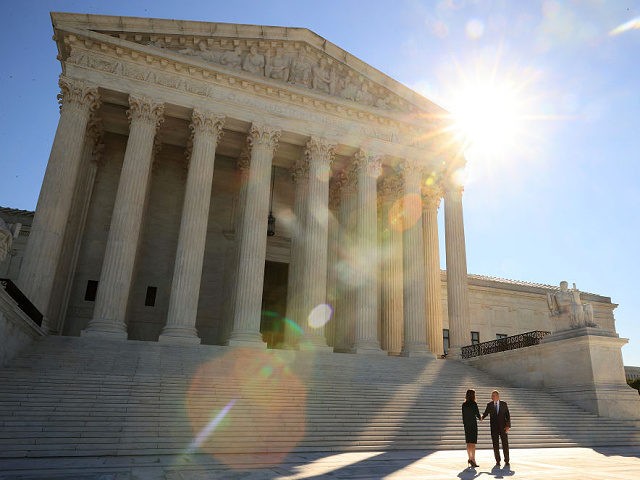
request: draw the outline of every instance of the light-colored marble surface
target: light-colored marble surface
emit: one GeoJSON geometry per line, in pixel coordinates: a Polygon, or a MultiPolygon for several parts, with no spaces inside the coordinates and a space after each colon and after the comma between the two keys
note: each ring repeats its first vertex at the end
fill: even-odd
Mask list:
{"type": "Polygon", "coordinates": [[[277,466],[263,468],[259,465],[265,460],[259,456],[251,456],[239,460],[237,469],[227,468],[206,456],[161,456],[150,458],[133,457],[64,459],[40,459],[0,460],[0,480],[59,480],[64,479],[101,480],[148,480],[263,479],[282,480],[315,479],[380,479],[397,480],[427,478],[433,480],[460,478],[466,480],[511,478],[523,480],[557,480],[568,479],[598,480],[611,479],[622,480],[639,478],[640,472],[640,447],[593,449],[586,448],[522,449],[512,450],[512,464],[508,467],[494,465],[492,451],[479,450],[476,457],[480,467],[475,469],[465,468],[466,454],[462,451],[392,451],[308,454],[291,456],[277,466]]]}

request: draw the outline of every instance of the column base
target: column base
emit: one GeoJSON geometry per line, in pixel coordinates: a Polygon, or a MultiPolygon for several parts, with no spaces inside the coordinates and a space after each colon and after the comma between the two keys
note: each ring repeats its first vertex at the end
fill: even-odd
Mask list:
{"type": "Polygon", "coordinates": [[[430,358],[434,359],[437,358],[435,354],[430,351],[428,345],[424,344],[416,344],[414,345],[410,345],[402,349],[401,356],[406,357],[417,357],[430,358]]]}
{"type": "Polygon", "coordinates": [[[81,337],[94,338],[99,338],[111,340],[125,341],[128,340],[128,335],[126,331],[99,329],[89,327],[86,329],[81,331],[81,337]]]}
{"type": "Polygon", "coordinates": [[[400,356],[407,357],[417,357],[435,359],[437,358],[437,356],[431,352],[427,350],[428,351],[411,351],[405,352],[403,351],[400,356]]]}
{"type": "Polygon", "coordinates": [[[302,352],[312,352],[329,353],[333,353],[333,348],[325,344],[324,345],[304,342],[300,342],[298,350],[302,352]]]}
{"type": "Polygon", "coordinates": [[[196,331],[192,328],[171,327],[167,328],[165,327],[159,337],[158,342],[163,344],[186,345],[197,345],[201,344],[201,340],[198,336],[196,331]]]}
{"type": "Polygon", "coordinates": [[[233,347],[244,347],[260,349],[266,349],[267,347],[266,343],[262,341],[262,336],[258,333],[232,333],[227,343],[228,346],[233,347]]]}
{"type": "Polygon", "coordinates": [[[380,346],[373,342],[364,342],[360,344],[356,343],[351,350],[354,354],[377,355],[387,355],[387,352],[381,349],[380,346]]]}

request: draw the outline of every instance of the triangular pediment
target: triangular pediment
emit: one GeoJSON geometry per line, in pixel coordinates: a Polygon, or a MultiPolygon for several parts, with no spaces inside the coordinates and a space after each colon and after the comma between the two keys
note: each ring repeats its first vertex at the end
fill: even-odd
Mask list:
{"type": "Polygon", "coordinates": [[[323,38],[307,29],[236,24],[200,22],[60,13],[51,13],[56,31],[87,31],[102,36],[106,36],[153,51],[157,54],[208,64],[213,68],[251,80],[298,90],[303,94],[318,95],[380,113],[423,114],[432,118],[446,116],[446,112],[435,104],[323,38]]]}

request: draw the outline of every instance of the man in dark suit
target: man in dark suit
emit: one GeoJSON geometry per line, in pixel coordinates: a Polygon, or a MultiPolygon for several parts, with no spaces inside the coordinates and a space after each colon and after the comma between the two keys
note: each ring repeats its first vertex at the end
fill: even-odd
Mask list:
{"type": "Polygon", "coordinates": [[[501,462],[499,447],[499,438],[502,444],[506,467],[509,463],[508,432],[511,426],[509,409],[507,403],[499,400],[499,392],[495,389],[491,395],[492,401],[488,403],[482,417],[483,420],[487,415],[490,415],[490,424],[491,434],[495,458],[498,466],[501,462]]]}

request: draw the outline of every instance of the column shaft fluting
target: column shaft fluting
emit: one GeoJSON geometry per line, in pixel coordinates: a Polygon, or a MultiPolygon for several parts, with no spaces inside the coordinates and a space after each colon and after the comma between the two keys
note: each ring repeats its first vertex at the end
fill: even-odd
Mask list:
{"type": "Polygon", "coordinates": [[[339,300],[338,272],[340,240],[339,235],[340,229],[338,212],[340,200],[340,183],[337,176],[330,179],[329,190],[329,211],[327,273],[327,294],[326,292],[327,303],[332,309],[332,316],[325,328],[325,337],[328,345],[332,347],[336,346],[336,318],[339,300]]]}
{"type": "Polygon", "coordinates": [[[166,324],[159,339],[160,342],[182,343],[200,343],[196,328],[196,322],[208,223],[216,147],[221,134],[224,117],[211,112],[200,111],[196,109],[193,113],[190,127],[193,133],[191,157],[190,158],[178,240],[167,320],[166,324]]]}
{"type": "Polygon", "coordinates": [[[361,151],[356,154],[354,166],[357,170],[358,183],[357,188],[357,252],[358,258],[357,271],[358,283],[355,302],[356,316],[356,325],[354,349],[355,353],[385,353],[380,347],[378,336],[378,269],[379,261],[377,238],[377,179],[381,172],[381,160],[361,151]]]}
{"type": "Polygon", "coordinates": [[[455,358],[459,357],[461,353],[461,347],[471,344],[470,333],[470,324],[465,240],[463,220],[462,197],[462,187],[448,183],[445,188],[445,231],[446,253],[447,285],[447,301],[450,337],[449,355],[455,358]]]}
{"type": "Polygon", "coordinates": [[[436,186],[423,187],[423,210],[422,217],[423,221],[424,239],[425,273],[426,303],[427,333],[427,341],[433,353],[439,356],[444,353],[443,340],[443,331],[441,283],[438,227],[437,216],[442,193],[440,188],[436,186]]]}
{"type": "Polygon", "coordinates": [[[401,353],[403,341],[403,295],[402,218],[396,202],[402,202],[401,194],[402,188],[402,181],[396,174],[384,179],[382,183],[381,228],[380,236],[381,256],[381,301],[382,333],[381,342],[382,348],[390,354],[397,355],[401,353]]]}
{"type": "Polygon", "coordinates": [[[294,215],[294,221],[292,227],[289,268],[288,273],[287,300],[287,308],[284,334],[285,338],[285,347],[290,348],[297,347],[302,331],[301,326],[303,321],[302,308],[304,298],[303,275],[303,268],[305,240],[305,220],[307,206],[309,165],[304,154],[294,165],[292,169],[292,180],[295,186],[293,211],[294,215]]]}
{"type": "Polygon", "coordinates": [[[403,166],[404,194],[403,200],[404,204],[403,265],[404,336],[403,349],[403,356],[432,356],[426,341],[425,280],[423,234],[420,188],[422,169],[410,162],[406,162],[403,166]]]}
{"type": "Polygon", "coordinates": [[[103,132],[101,122],[94,117],[89,123],[82,154],[82,159],[64,238],[52,293],[52,298],[60,299],[50,303],[49,310],[48,329],[51,334],[62,334],[67,310],[72,290],[73,281],[81,246],[96,175],[104,146],[101,141],[103,132]]]}
{"type": "Polygon", "coordinates": [[[348,352],[352,350],[355,338],[355,316],[356,268],[355,222],[356,194],[355,192],[357,181],[352,171],[347,174],[341,174],[341,200],[338,214],[339,228],[338,236],[339,246],[337,272],[338,300],[336,311],[335,342],[335,351],[348,352]]]}
{"type": "Polygon", "coordinates": [[[304,314],[302,323],[306,342],[299,347],[310,346],[314,348],[328,348],[324,332],[328,311],[326,304],[328,229],[329,208],[328,210],[330,172],[334,146],[321,139],[312,137],[307,144],[305,153],[309,164],[308,185],[308,195],[305,218],[305,246],[303,250],[304,259],[302,265],[303,270],[304,314]]]}
{"type": "Polygon", "coordinates": [[[45,317],[44,328],[48,329],[47,320],[50,300],[68,219],[79,173],[87,126],[91,114],[99,105],[97,88],[80,81],[62,76],[59,81],[61,92],[61,113],[40,192],[27,246],[18,279],[19,287],[45,317]]]}
{"type": "Polygon", "coordinates": [[[97,293],[93,317],[83,335],[95,335],[126,339],[127,335],[125,319],[147,193],[149,185],[155,135],[163,118],[164,105],[151,99],[130,95],[129,100],[130,108],[127,113],[130,120],[130,129],[113,211],[97,293]]]}
{"type": "Polygon", "coordinates": [[[263,292],[269,205],[269,198],[272,160],[280,134],[280,130],[265,126],[253,124],[249,136],[251,147],[251,160],[240,242],[239,261],[234,314],[234,327],[229,340],[229,345],[236,346],[240,345],[265,348],[260,332],[261,308],[263,292]]]}
{"type": "Polygon", "coordinates": [[[237,169],[238,193],[235,207],[234,222],[234,242],[229,256],[231,263],[229,283],[224,307],[225,315],[222,327],[222,339],[223,337],[227,342],[233,329],[233,323],[236,295],[237,291],[236,287],[237,283],[240,253],[239,247],[244,216],[244,210],[246,202],[246,192],[249,176],[250,154],[249,150],[246,146],[241,152],[236,163],[237,169]]]}

